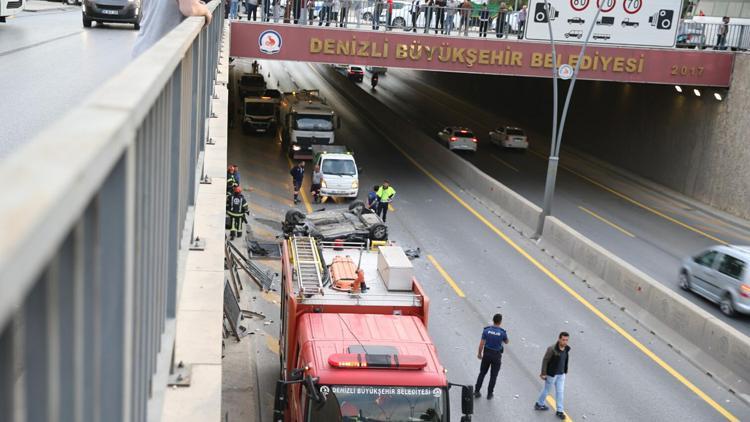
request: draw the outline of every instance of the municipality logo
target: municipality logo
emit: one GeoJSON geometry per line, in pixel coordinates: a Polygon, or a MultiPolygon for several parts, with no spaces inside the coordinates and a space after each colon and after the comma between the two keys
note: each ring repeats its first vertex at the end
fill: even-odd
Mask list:
{"type": "Polygon", "coordinates": [[[279,52],[282,46],[282,37],[277,31],[273,30],[266,30],[261,33],[258,40],[259,46],[261,52],[267,54],[275,54],[279,52]]]}

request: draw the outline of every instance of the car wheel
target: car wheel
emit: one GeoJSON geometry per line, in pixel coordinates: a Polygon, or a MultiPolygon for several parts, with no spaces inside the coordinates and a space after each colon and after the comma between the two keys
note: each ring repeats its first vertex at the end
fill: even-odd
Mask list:
{"type": "Polygon", "coordinates": [[[404,28],[406,25],[406,23],[404,19],[400,17],[396,17],[392,22],[392,26],[398,28],[404,28]]]}
{"type": "Polygon", "coordinates": [[[362,19],[365,21],[369,21],[368,22],[372,20],[372,14],[370,12],[366,12],[362,15],[362,19]]]}
{"type": "Polygon", "coordinates": [[[300,211],[296,209],[289,209],[285,215],[285,223],[289,225],[294,226],[301,224],[305,219],[305,215],[300,211]]]}
{"type": "Polygon", "coordinates": [[[683,272],[680,273],[679,278],[679,284],[681,288],[688,291],[691,290],[690,282],[689,277],[687,273],[683,271],[683,272]]]}
{"type": "Polygon", "coordinates": [[[728,316],[734,316],[735,312],[731,295],[727,293],[722,299],[720,303],[720,308],[721,312],[728,316]]]}
{"type": "Polygon", "coordinates": [[[83,22],[83,26],[86,28],[91,28],[92,26],[92,20],[87,18],[86,16],[83,16],[82,20],[83,22]]]}
{"type": "Polygon", "coordinates": [[[378,223],[369,228],[370,236],[372,240],[387,240],[387,228],[385,224],[378,223]]]}
{"type": "Polygon", "coordinates": [[[349,211],[351,211],[357,214],[360,214],[366,209],[365,204],[363,201],[353,201],[348,207],[349,211]]]}

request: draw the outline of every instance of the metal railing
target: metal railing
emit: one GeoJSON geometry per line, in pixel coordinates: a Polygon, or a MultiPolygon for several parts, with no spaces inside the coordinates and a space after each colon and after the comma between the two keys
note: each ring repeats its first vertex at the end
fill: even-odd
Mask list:
{"type": "Polygon", "coordinates": [[[720,50],[747,51],[750,47],[750,26],[746,25],[739,25],[731,24],[725,25],[717,23],[705,23],[686,20],[679,23],[677,32],[676,47],[681,48],[710,49],[720,50]]]}
{"type": "Polygon", "coordinates": [[[39,137],[0,164],[0,219],[4,228],[0,243],[0,421],[159,421],[161,409],[154,401],[159,401],[167,385],[153,376],[169,372],[174,344],[175,315],[185,257],[193,239],[193,215],[197,189],[202,172],[204,150],[223,25],[223,5],[217,0],[208,5],[214,12],[213,22],[204,28],[204,18],[187,19],[39,137]]]}
{"type": "MultiPolygon", "coordinates": [[[[394,1],[391,8],[387,3],[381,4],[366,0],[354,0],[349,3],[337,2],[329,8],[320,1],[314,2],[314,7],[297,10],[293,7],[286,16],[286,0],[261,2],[257,11],[257,21],[273,22],[277,23],[287,21],[294,24],[336,26],[357,29],[408,31],[461,36],[479,36],[482,28],[481,9],[478,4],[466,9],[458,6],[438,6],[422,4],[413,11],[411,3],[394,1]]],[[[500,12],[495,5],[488,12],[486,33],[493,37],[507,37],[522,38],[524,29],[519,17],[519,11],[508,11],[500,12]]],[[[238,8],[238,19],[247,19],[247,10],[242,11],[244,6],[238,8]]]]}

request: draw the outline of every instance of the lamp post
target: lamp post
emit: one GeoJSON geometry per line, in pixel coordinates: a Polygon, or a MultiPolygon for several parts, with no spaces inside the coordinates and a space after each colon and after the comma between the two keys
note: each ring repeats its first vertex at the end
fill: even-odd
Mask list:
{"type": "Polygon", "coordinates": [[[558,76],[559,68],[549,12],[550,8],[548,0],[544,0],[545,10],[548,25],[551,49],[553,58],[553,120],[550,152],[546,177],[542,212],[539,217],[536,230],[532,238],[539,239],[543,233],[544,221],[551,213],[551,209],[556,183],[560,149],[564,127],[570,102],[585,51],[602,8],[607,0],[602,0],[597,8],[597,12],[590,26],[586,37],[580,51],[567,93],[558,129],[558,76]]]}

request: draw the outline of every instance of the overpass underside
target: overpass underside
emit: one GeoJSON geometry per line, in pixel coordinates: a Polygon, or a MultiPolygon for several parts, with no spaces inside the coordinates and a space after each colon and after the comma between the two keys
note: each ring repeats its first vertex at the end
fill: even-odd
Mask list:
{"type": "MultiPolygon", "coordinates": [[[[510,76],[552,78],[554,57],[549,43],[519,39],[467,37],[460,34],[454,36],[402,31],[374,31],[365,26],[355,29],[311,25],[264,23],[234,21],[231,25],[231,56],[265,59],[353,65],[363,65],[462,73],[492,74],[510,76]]],[[[580,56],[580,45],[568,43],[556,43],[557,66],[568,64],[574,68],[580,60],[579,79],[634,83],[721,87],[729,88],[735,57],[734,52],[700,51],[679,49],[589,45],[584,55],[580,56]]]]}

